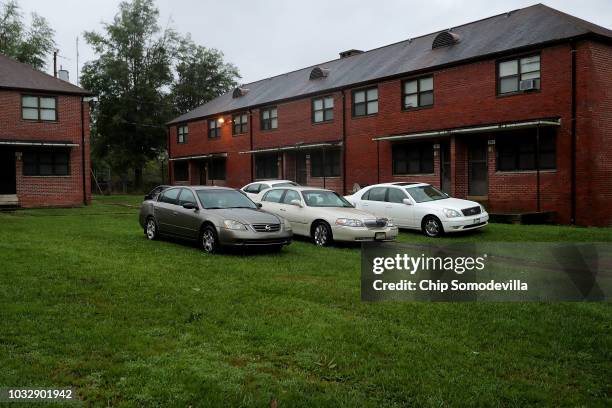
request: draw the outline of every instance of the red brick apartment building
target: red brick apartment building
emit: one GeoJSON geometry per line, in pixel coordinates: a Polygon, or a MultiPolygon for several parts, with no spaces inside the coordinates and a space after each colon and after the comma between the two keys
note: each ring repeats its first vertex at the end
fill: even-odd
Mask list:
{"type": "Polygon", "coordinates": [[[0,206],[40,207],[45,206],[76,206],[90,201],[89,122],[89,104],[82,99],[91,94],[79,87],[36,70],[0,54],[0,206]]]}
{"type": "Polygon", "coordinates": [[[323,186],[347,194],[357,185],[396,181],[420,181],[432,183],[457,197],[484,201],[491,212],[554,212],[556,222],[606,226],[612,223],[612,101],[612,31],[539,4],[368,51],[348,50],[337,59],[241,86],[169,122],[169,147],[173,183],[240,186],[257,179],[278,178],[291,179],[306,185],[323,186]]]}

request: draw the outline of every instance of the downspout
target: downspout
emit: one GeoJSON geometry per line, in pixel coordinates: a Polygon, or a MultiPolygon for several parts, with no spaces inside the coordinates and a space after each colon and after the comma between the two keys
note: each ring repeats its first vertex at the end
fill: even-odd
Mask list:
{"type": "Polygon", "coordinates": [[[346,184],[346,161],[347,153],[346,155],[347,150],[346,135],[346,102],[345,91],[343,88],[342,93],[342,194],[346,195],[347,191],[346,184]]]}
{"type": "MultiPolygon", "coordinates": [[[[250,150],[253,151],[253,121],[252,110],[250,109],[248,110],[249,114],[249,132],[250,146],[250,150]]],[[[250,182],[254,182],[254,153],[250,153],[250,182]]]]}
{"type": "Polygon", "coordinates": [[[576,224],[576,150],[577,146],[576,133],[576,57],[576,46],[574,41],[570,41],[571,51],[571,209],[570,224],[576,224]]]}
{"type": "Polygon", "coordinates": [[[81,97],[81,141],[82,175],[83,205],[87,205],[86,177],[90,175],[86,173],[86,166],[85,161],[86,159],[85,154],[85,150],[86,146],[85,145],[84,110],[84,97],[81,97]]]}
{"type": "MultiPolygon", "coordinates": [[[[167,126],[167,131],[166,129],[167,137],[167,142],[168,158],[170,159],[172,157],[171,152],[171,137],[170,126],[167,126]]],[[[173,165],[170,160],[169,160],[168,167],[168,184],[172,186],[173,176],[173,165]]]]}
{"type": "Polygon", "coordinates": [[[540,179],[540,124],[538,124],[536,130],[536,185],[537,183],[536,189],[537,211],[539,213],[541,209],[540,196],[540,184],[541,186],[540,179]]]}
{"type": "Polygon", "coordinates": [[[378,139],[376,142],[377,160],[377,184],[381,183],[380,182],[380,157],[379,152],[380,148],[379,147],[380,142],[378,139]]]}
{"type": "Polygon", "coordinates": [[[325,147],[323,147],[322,152],[322,157],[323,161],[322,165],[323,169],[323,187],[325,190],[326,186],[326,151],[325,147]]]}

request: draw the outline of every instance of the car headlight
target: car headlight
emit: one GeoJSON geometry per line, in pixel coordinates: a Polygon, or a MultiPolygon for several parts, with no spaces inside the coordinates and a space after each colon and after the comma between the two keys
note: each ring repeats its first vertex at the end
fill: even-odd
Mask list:
{"type": "Polygon", "coordinates": [[[447,218],[461,217],[463,215],[457,211],[453,209],[452,209],[447,208],[443,209],[443,212],[447,218]]]}
{"type": "Polygon", "coordinates": [[[283,223],[286,230],[291,230],[292,228],[291,224],[290,223],[287,219],[283,218],[283,223]]]}
{"type": "Polygon", "coordinates": [[[224,220],[223,225],[224,223],[225,228],[233,230],[245,230],[247,229],[245,225],[235,220],[224,220]]]}
{"type": "Polygon", "coordinates": [[[391,219],[387,219],[387,227],[394,227],[394,224],[391,219]]]}
{"type": "Polygon", "coordinates": [[[484,206],[482,205],[480,205],[481,209],[481,213],[482,211],[483,213],[487,211],[486,210],[484,206]]]}
{"type": "Polygon", "coordinates": [[[336,220],[336,225],[346,226],[351,227],[363,227],[364,225],[362,221],[360,220],[354,219],[340,218],[336,220]]]}

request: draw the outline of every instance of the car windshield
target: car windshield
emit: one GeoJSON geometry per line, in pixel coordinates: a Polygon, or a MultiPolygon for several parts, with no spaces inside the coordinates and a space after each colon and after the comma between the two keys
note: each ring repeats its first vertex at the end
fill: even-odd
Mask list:
{"type": "Polygon", "coordinates": [[[283,182],[281,183],[277,183],[273,184],[273,187],[290,187],[297,186],[299,185],[293,182],[283,182]]]}
{"type": "Polygon", "coordinates": [[[313,190],[308,191],[302,191],[305,201],[307,206],[312,207],[343,207],[341,208],[353,207],[350,203],[342,197],[336,193],[331,191],[313,190]]]}
{"type": "Polygon", "coordinates": [[[197,190],[197,194],[200,201],[205,209],[216,209],[239,208],[257,208],[256,204],[254,203],[243,194],[237,191],[233,190],[201,189],[203,190],[197,190]]]}
{"type": "Polygon", "coordinates": [[[421,186],[406,188],[406,190],[414,200],[418,203],[432,201],[440,200],[450,198],[447,194],[441,191],[430,185],[421,186]]]}

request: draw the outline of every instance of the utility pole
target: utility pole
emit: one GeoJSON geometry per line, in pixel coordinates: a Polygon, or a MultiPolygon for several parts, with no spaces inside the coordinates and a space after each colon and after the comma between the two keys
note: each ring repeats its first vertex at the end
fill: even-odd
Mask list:
{"type": "Polygon", "coordinates": [[[79,38],[77,35],[76,40],[76,85],[79,86],[79,38]]]}
{"type": "Polygon", "coordinates": [[[53,55],[53,67],[54,77],[57,77],[57,55],[58,51],[56,50],[54,50],[53,55]]]}

